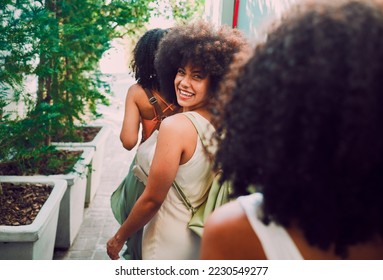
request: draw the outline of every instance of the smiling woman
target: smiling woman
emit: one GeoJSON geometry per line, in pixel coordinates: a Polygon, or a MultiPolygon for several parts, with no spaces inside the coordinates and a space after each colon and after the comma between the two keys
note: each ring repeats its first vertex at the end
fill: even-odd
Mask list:
{"type": "Polygon", "coordinates": [[[177,101],[180,106],[184,108],[184,111],[190,111],[201,106],[203,106],[206,101],[206,95],[209,85],[209,76],[203,72],[202,68],[193,66],[194,65],[190,62],[186,65],[178,69],[174,82],[176,90],[177,96],[177,101]]]}
{"type": "MultiPolygon", "coordinates": [[[[170,187],[174,180],[180,186],[192,206],[196,208],[204,202],[208,193],[207,185],[214,175],[212,168],[213,164],[202,143],[193,124],[188,118],[193,118],[203,130],[203,136],[207,139],[211,138],[216,130],[211,122],[212,113],[209,101],[219,95],[220,84],[229,73],[233,62],[243,59],[248,54],[249,46],[244,36],[237,30],[227,27],[216,28],[212,24],[201,21],[173,27],[161,42],[156,57],[155,64],[160,83],[161,91],[167,95],[168,102],[177,103],[182,106],[184,113],[176,114],[165,119],[162,123],[160,129],[151,135],[138,149],[136,163],[149,175],[143,194],[136,203],[129,216],[114,236],[108,242],[108,254],[113,259],[117,259],[125,239],[144,226],[142,245],[142,259],[199,259],[199,248],[200,238],[188,229],[187,225],[192,214],[178,194],[175,188],[170,187]]],[[[208,151],[214,152],[215,148],[213,145],[208,151]]]]}

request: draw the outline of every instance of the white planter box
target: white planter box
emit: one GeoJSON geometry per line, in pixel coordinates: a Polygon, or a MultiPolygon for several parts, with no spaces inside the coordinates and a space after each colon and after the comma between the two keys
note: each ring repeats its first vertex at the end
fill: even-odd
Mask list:
{"type": "Polygon", "coordinates": [[[100,184],[100,180],[102,171],[104,153],[107,139],[111,131],[110,126],[103,124],[99,124],[95,125],[86,125],[92,127],[101,127],[101,129],[97,135],[92,141],[80,143],[81,142],[54,142],[53,144],[59,147],[92,147],[94,150],[94,154],[93,158],[91,162],[91,175],[88,180],[85,201],[85,207],[88,207],[93,199],[100,184]]]}
{"type": "Polygon", "coordinates": [[[58,225],[55,244],[55,248],[68,249],[72,244],[79,231],[81,225],[83,221],[85,197],[86,191],[89,166],[94,154],[94,148],[86,148],[56,147],[60,150],[83,151],[81,158],[74,166],[74,171],[67,174],[49,175],[36,175],[37,178],[46,178],[65,179],[67,182],[67,189],[61,203],[60,208],[58,225]]]}
{"type": "Polygon", "coordinates": [[[12,226],[0,226],[0,259],[5,260],[49,260],[53,258],[54,247],[59,213],[60,204],[67,188],[67,181],[60,179],[55,179],[51,178],[47,179],[38,179],[31,176],[0,176],[0,182],[25,183],[47,183],[52,185],[53,189],[47,200],[34,220],[30,225],[12,226]]]}

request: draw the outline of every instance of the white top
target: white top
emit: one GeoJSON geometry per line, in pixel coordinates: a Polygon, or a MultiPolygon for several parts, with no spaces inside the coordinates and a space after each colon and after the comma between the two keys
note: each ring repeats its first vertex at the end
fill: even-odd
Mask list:
{"type": "MultiPolygon", "coordinates": [[[[144,228],[142,250],[142,255],[143,259],[199,259],[200,238],[186,227],[191,217],[191,213],[184,204],[173,186],[171,187],[160,209],[148,224],[144,228]]],[[[183,191],[193,206],[197,207],[203,202],[207,195],[206,183],[212,175],[211,171],[212,165],[205,153],[200,139],[198,139],[195,152],[189,161],[179,166],[175,180],[181,186],[183,191]]],[[[143,143],[139,147],[137,153],[137,163],[148,173],[154,155],[158,131],[156,131],[143,143]]],[[[206,129],[204,134],[208,137],[215,131],[214,127],[204,118],[196,112],[189,112],[195,116],[201,127],[206,129]]]]}
{"type": "Polygon", "coordinates": [[[244,210],[249,221],[254,231],[261,243],[267,259],[272,260],[304,260],[298,249],[286,230],[273,222],[271,222],[266,226],[258,217],[263,214],[261,207],[263,199],[263,195],[259,193],[239,197],[238,200],[244,210]]]}

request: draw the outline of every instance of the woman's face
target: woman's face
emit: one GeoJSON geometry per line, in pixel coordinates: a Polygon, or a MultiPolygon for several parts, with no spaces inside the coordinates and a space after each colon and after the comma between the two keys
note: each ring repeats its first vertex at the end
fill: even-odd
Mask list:
{"type": "Polygon", "coordinates": [[[183,67],[179,67],[174,81],[177,100],[178,104],[182,107],[187,110],[193,110],[201,107],[205,105],[205,101],[209,87],[210,80],[209,76],[203,73],[200,67],[194,67],[190,62],[183,67]]]}

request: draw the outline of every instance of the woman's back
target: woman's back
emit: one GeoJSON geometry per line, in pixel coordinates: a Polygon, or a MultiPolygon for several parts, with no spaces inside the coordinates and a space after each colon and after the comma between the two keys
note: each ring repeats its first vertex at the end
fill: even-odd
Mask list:
{"type": "Polygon", "coordinates": [[[142,97],[142,93],[138,98],[137,103],[140,111],[142,127],[142,138],[141,142],[143,142],[150,137],[150,136],[155,130],[159,128],[159,125],[163,118],[164,118],[178,112],[180,110],[174,105],[169,103],[161,96],[159,92],[154,90],[144,89],[146,97],[142,97]]]}
{"type": "MultiPolygon", "coordinates": [[[[191,215],[190,211],[183,202],[175,188],[171,187],[164,202],[158,212],[145,227],[143,237],[143,259],[198,259],[200,238],[196,235],[185,226],[190,219],[191,215]]],[[[186,196],[195,208],[202,203],[206,197],[207,193],[206,184],[212,174],[211,171],[212,163],[207,156],[203,145],[196,132],[195,133],[196,143],[193,154],[189,160],[179,166],[175,180],[181,187],[186,196]]],[[[157,131],[152,136],[139,147],[137,153],[137,162],[144,170],[148,174],[155,151],[157,138],[157,131]]],[[[213,126],[206,119],[196,112],[187,112],[192,115],[204,130],[205,137],[210,137],[215,130],[213,126]]],[[[178,118],[182,117],[177,115],[178,118]]]]}
{"type": "Polygon", "coordinates": [[[131,150],[138,143],[140,124],[142,124],[142,142],[146,140],[154,130],[158,128],[160,119],[155,117],[163,112],[165,115],[170,115],[176,112],[176,106],[169,106],[160,95],[159,90],[159,83],[154,65],[155,56],[159,43],[166,34],[168,30],[158,28],[147,31],[138,41],[133,51],[133,58],[131,65],[136,81],[128,90],[125,102],[125,112],[120,137],[122,143],[125,149],[131,150]],[[155,95],[156,103],[150,102],[145,90],[149,91],[149,95],[155,95]],[[156,105],[159,105],[156,113],[156,105]]]}
{"type": "Polygon", "coordinates": [[[155,104],[150,102],[147,94],[142,86],[138,84],[134,84],[129,88],[125,103],[125,114],[121,131],[120,137],[124,147],[130,150],[138,143],[140,123],[142,124],[142,137],[141,142],[145,141],[153,132],[154,130],[158,128],[161,118],[171,115],[178,112],[178,108],[174,105],[167,103],[165,99],[161,97],[160,93],[158,91],[146,89],[155,97],[156,102],[158,105],[158,113],[156,110],[155,104]],[[158,118],[162,111],[163,117],[159,117],[158,118]]]}
{"type": "MultiPolygon", "coordinates": [[[[241,197],[237,200],[221,207],[212,214],[205,228],[205,234],[203,239],[201,259],[257,259],[264,260],[269,259],[280,260],[285,259],[330,260],[334,260],[341,259],[339,255],[335,254],[334,245],[327,250],[323,250],[315,246],[309,244],[302,231],[296,226],[285,228],[274,223],[265,226],[259,218],[262,200],[254,194],[241,197]]],[[[349,247],[348,255],[347,259],[354,260],[362,260],[383,259],[383,240],[378,238],[374,241],[370,241],[349,247]]]]}

